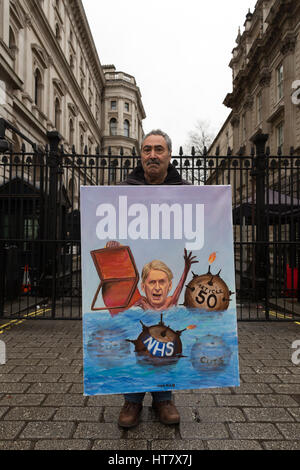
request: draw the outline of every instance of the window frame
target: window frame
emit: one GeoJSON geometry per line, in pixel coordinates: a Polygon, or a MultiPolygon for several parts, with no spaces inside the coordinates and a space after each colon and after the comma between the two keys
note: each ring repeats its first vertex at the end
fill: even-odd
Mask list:
{"type": "Polygon", "coordinates": [[[123,123],[123,132],[125,137],[130,137],[130,123],[128,119],[125,119],[123,123]]]}
{"type": "Polygon", "coordinates": [[[259,125],[262,121],[262,93],[260,90],[257,95],[257,122],[259,125]]]}
{"type": "Polygon", "coordinates": [[[277,93],[277,99],[278,101],[282,99],[284,95],[284,91],[283,87],[284,81],[284,72],[283,65],[282,63],[277,67],[276,71],[276,75],[277,93]]]}
{"type": "Polygon", "coordinates": [[[74,124],[74,120],[71,116],[69,119],[69,145],[72,147],[74,144],[75,129],[74,124]]]}
{"type": "Polygon", "coordinates": [[[111,118],[109,122],[109,131],[111,136],[116,136],[117,134],[117,119],[115,118],[111,118]],[[114,123],[114,127],[113,125],[114,123]]]}
{"type": "Polygon", "coordinates": [[[56,95],[54,102],[54,125],[57,131],[59,132],[60,130],[61,118],[60,120],[61,114],[61,103],[58,97],[56,95]]]}
{"type": "Polygon", "coordinates": [[[38,67],[36,67],[34,71],[34,93],[33,100],[35,105],[41,110],[42,106],[42,94],[43,80],[42,75],[38,67]]]}
{"type": "Polygon", "coordinates": [[[276,127],[276,137],[277,149],[279,149],[282,151],[284,143],[284,123],[282,120],[276,127]]]}

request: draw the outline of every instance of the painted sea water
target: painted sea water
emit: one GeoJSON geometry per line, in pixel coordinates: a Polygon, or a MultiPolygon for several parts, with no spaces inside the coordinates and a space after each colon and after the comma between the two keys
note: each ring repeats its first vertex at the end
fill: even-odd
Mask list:
{"type": "Polygon", "coordinates": [[[143,311],[139,308],[132,308],[112,318],[108,312],[102,313],[85,313],[83,317],[84,379],[84,395],[113,394],[180,389],[239,386],[238,359],[238,344],[236,326],[236,308],[230,308],[223,312],[208,312],[197,309],[189,309],[182,306],[177,306],[163,312],[163,323],[176,332],[181,331],[180,338],[182,345],[182,353],[175,359],[166,361],[158,359],[152,362],[136,353],[134,344],[128,340],[136,340],[142,332],[143,325],[150,326],[159,324],[161,317],[160,311],[143,311]]]}

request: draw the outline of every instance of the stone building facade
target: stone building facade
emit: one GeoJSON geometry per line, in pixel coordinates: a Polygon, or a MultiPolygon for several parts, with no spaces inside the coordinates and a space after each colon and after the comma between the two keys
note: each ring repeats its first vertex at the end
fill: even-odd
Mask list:
{"type": "MultiPolygon", "coordinates": [[[[125,156],[132,153],[133,147],[138,156],[143,135],[142,121],[145,117],[140,91],[133,76],[123,72],[116,72],[114,66],[103,67],[100,62],[81,0],[0,0],[0,118],[4,118],[11,126],[5,130],[5,141],[0,128],[0,238],[18,240],[15,272],[20,272],[22,266],[29,266],[32,279],[37,283],[44,279],[41,295],[45,295],[52,278],[63,291],[68,284],[73,296],[73,286],[78,286],[80,278],[80,186],[115,184],[129,172],[125,156]],[[53,132],[52,136],[63,146],[64,154],[46,156],[45,144],[49,144],[49,132],[53,132]],[[109,146],[111,151],[119,156],[122,146],[125,158],[92,158],[96,154],[108,155],[109,146]],[[65,240],[64,249],[53,243],[53,254],[48,243],[33,243],[42,240],[65,240]],[[2,153],[7,147],[7,139],[11,145],[6,153],[2,153]],[[113,126],[112,118],[116,120],[117,126],[113,126]],[[114,100],[117,109],[111,108],[114,100]]],[[[5,276],[8,276],[9,261],[7,260],[5,276]]]]}
{"type": "MultiPolygon", "coordinates": [[[[231,157],[223,159],[224,165],[211,171],[208,184],[214,184],[221,181],[232,186],[232,194],[234,213],[236,220],[234,224],[234,236],[236,242],[254,242],[262,231],[258,234],[257,214],[265,217],[263,237],[271,241],[296,241],[299,236],[299,170],[295,163],[296,159],[283,158],[289,155],[292,146],[295,157],[300,153],[300,0],[257,0],[253,13],[248,12],[244,24],[244,30],[238,33],[229,66],[232,70],[232,91],[224,98],[224,104],[230,109],[230,113],[209,150],[209,155],[213,157],[219,147],[219,155],[227,155],[228,136],[231,136],[231,157]],[[251,166],[252,160],[247,158],[251,153],[254,140],[258,135],[268,136],[266,144],[270,151],[267,170],[264,175],[263,186],[257,184],[258,171],[252,171],[251,166]],[[256,202],[260,195],[260,204],[264,201],[268,206],[268,212],[258,212],[256,202]],[[272,217],[268,215],[272,206],[272,217]],[[286,216],[280,217],[284,210],[286,216]]],[[[269,259],[270,279],[276,280],[278,275],[278,266],[282,266],[284,277],[287,263],[291,266],[295,266],[296,260],[295,250],[275,245],[269,245],[269,259]]],[[[243,250],[236,253],[235,259],[237,270],[249,274],[255,264],[255,250],[250,245],[243,245],[243,250]]]]}
{"type": "MultiPolygon", "coordinates": [[[[231,122],[232,113],[230,113],[223,125],[214,139],[208,151],[208,156],[211,157],[218,155],[221,156],[228,156],[232,152],[233,142],[233,131],[232,127],[231,122]]],[[[217,170],[218,167],[220,167],[220,159],[217,158],[213,159],[214,163],[213,167],[207,170],[206,171],[206,184],[228,184],[230,181],[229,171],[225,169],[217,170]]]]}
{"type": "Polygon", "coordinates": [[[218,154],[224,156],[228,155],[228,149],[232,149],[233,143],[233,132],[231,122],[232,113],[230,113],[226,120],[219,131],[212,143],[209,149],[209,155],[214,155],[218,154]]]}
{"type": "MultiPolygon", "coordinates": [[[[108,145],[117,147],[122,145],[127,149],[134,147],[138,153],[143,132],[142,120],[145,116],[140,93],[133,77],[123,73],[121,80],[111,79],[100,62],[81,0],[0,0],[0,117],[3,117],[30,139],[39,144],[47,144],[47,131],[57,130],[63,138],[61,142],[68,151],[75,145],[76,152],[82,153],[86,147],[89,153],[95,153],[97,147],[107,151],[108,145]],[[129,132],[122,126],[113,137],[109,131],[109,113],[107,109],[108,101],[114,93],[118,103],[129,103],[130,112],[124,111],[124,116],[129,124],[129,132]]],[[[21,141],[16,133],[6,133],[17,151],[20,147],[21,141]]]]}
{"type": "Polygon", "coordinates": [[[133,147],[137,155],[139,152],[140,143],[143,137],[143,132],[142,121],[146,116],[141,98],[141,94],[134,77],[126,73],[117,71],[114,65],[103,65],[105,80],[105,86],[103,94],[103,110],[104,124],[102,144],[103,153],[107,155],[110,146],[111,153],[117,155],[122,146],[124,155],[132,155],[133,147]]]}
{"type": "MultiPolygon", "coordinates": [[[[232,129],[232,150],[233,156],[240,153],[249,154],[252,146],[251,139],[260,132],[270,135],[267,144],[270,148],[271,154],[276,155],[279,148],[283,155],[289,153],[291,145],[296,153],[300,154],[300,108],[297,93],[300,83],[300,60],[300,4],[298,0],[258,0],[253,13],[248,12],[244,25],[244,31],[238,34],[229,65],[232,69],[233,81],[233,90],[225,96],[224,104],[231,109],[230,122],[232,129]]],[[[225,137],[218,135],[219,140],[225,137]]],[[[225,128],[222,133],[226,132],[225,128]]]]}

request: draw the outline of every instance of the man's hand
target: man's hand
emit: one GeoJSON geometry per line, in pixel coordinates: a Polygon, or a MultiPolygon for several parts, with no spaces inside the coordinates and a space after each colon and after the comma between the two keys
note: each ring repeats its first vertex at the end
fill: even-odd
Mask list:
{"type": "Polygon", "coordinates": [[[121,246],[121,244],[117,241],[109,241],[108,243],[107,241],[105,248],[117,248],[121,246]]]}
{"type": "Polygon", "coordinates": [[[186,249],[184,249],[184,253],[185,269],[189,270],[192,264],[197,263],[200,261],[195,261],[193,260],[197,257],[196,256],[192,256],[192,252],[191,252],[188,254],[186,249]]]}

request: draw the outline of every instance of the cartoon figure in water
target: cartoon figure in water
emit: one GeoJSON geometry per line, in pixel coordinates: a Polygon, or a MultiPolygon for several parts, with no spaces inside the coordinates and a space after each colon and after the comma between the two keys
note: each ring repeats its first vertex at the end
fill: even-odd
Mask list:
{"type": "MultiPolygon", "coordinates": [[[[188,255],[186,248],[184,250],[184,260],[185,264],[183,273],[173,295],[169,296],[168,295],[172,288],[172,284],[173,274],[166,264],[159,260],[153,260],[145,265],[142,271],[141,287],[145,295],[140,298],[134,305],[140,307],[144,310],[156,310],[161,311],[177,305],[179,298],[189,272],[191,265],[199,262],[194,260],[197,257],[193,256],[191,251],[188,255]]],[[[116,241],[107,242],[106,248],[112,248],[120,246],[120,243],[116,241]]]]}

